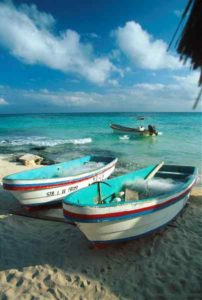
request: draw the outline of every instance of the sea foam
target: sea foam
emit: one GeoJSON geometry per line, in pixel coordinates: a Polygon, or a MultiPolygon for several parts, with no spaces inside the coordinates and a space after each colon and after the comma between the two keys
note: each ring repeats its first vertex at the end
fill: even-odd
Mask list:
{"type": "Polygon", "coordinates": [[[119,139],[124,140],[129,140],[131,138],[127,135],[122,135],[124,136],[120,136],[119,139]]]}
{"type": "Polygon", "coordinates": [[[61,139],[47,140],[46,138],[38,137],[33,137],[31,138],[22,138],[5,140],[0,140],[0,145],[3,146],[13,145],[14,146],[28,145],[43,146],[50,146],[50,147],[58,145],[67,144],[71,144],[80,145],[90,143],[92,143],[92,139],[90,138],[71,139],[61,139]]]}

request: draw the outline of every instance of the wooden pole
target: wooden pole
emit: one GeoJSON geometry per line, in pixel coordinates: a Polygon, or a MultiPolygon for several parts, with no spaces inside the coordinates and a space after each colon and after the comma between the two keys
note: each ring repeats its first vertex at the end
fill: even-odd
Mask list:
{"type": "Polygon", "coordinates": [[[96,182],[98,183],[98,204],[102,204],[102,198],[101,191],[101,187],[100,182],[96,182]]]}
{"type": "Polygon", "coordinates": [[[157,165],[156,165],[152,171],[147,175],[145,175],[147,176],[143,179],[148,180],[154,177],[154,176],[163,165],[164,163],[164,161],[161,162],[157,165]]]}

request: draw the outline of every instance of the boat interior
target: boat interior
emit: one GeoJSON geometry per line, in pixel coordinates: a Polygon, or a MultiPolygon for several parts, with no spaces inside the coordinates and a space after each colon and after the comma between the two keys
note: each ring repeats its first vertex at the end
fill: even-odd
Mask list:
{"type": "Polygon", "coordinates": [[[178,166],[164,165],[155,175],[152,179],[148,180],[144,179],[146,175],[152,171],[153,167],[149,167],[129,174],[110,179],[104,182],[95,183],[92,185],[84,189],[82,189],[72,194],[65,198],[64,202],[67,204],[73,204],[81,206],[84,205],[94,206],[101,205],[112,206],[121,204],[125,203],[129,201],[136,201],[146,199],[150,199],[154,197],[160,197],[166,194],[169,194],[182,189],[191,179],[195,171],[195,167],[178,166]]]}
{"type": "Polygon", "coordinates": [[[37,168],[38,169],[34,169],[18,173],[13,174],[5,177],[6,180],[30,180],[51,179],[57,178],[70,177],[80,175],[97,170],[103,167],[114,160],[114,158],[110,157],[101,157],[91,156],[88,156],[77,159],[66,162],[56,164],[37,168]]]}

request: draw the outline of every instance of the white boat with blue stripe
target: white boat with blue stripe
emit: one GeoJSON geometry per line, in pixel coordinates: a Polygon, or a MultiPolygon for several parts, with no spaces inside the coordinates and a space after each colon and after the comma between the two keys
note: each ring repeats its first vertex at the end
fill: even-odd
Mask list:
{"type": "Polygon", "coordinates": [[[111,175],[115,168],[117,158],[111,157],[105,157],[87,156],[78,159],[43,167],[9,175],[3,178],[3,185],[4,189],[10,191],[14,197],[18,199],[21,204],[27,207],[50,205],[58,203],[67,195],[81,188],[83,188],[97,181],[105,180],[111,175]]]}
{"type": "Polygon", "coordinates": [[[197,168],[190,166],[166,165],[162,163],[156,166],[152,166],[121,176],[107,180],[107,181],[98,183],[74,193],[65,198],[63,202],[63,210],[65,219],[76,224],[79,229],[83,232],[87,239],[97,245],[139,238],[161,228],[174,219],[184,207],[189,197],[192,188],[197,178],[197,168]]]}

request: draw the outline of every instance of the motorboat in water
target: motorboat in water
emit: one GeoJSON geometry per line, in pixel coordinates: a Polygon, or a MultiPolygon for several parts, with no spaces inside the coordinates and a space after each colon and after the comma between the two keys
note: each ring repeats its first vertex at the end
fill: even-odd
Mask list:
{"type": "Polygon", "coordinates": [[[135,127],[137,128],[128,127],[116,124],[110,124],[110,127],[113,129],[114,133],[123,134],[135,135],[142,136],[156,136],[158,135],[158,131],[156,130],[155,126],[151,125],[147,125],[149,126],[146,128],[143,126],[135,127]]]}

